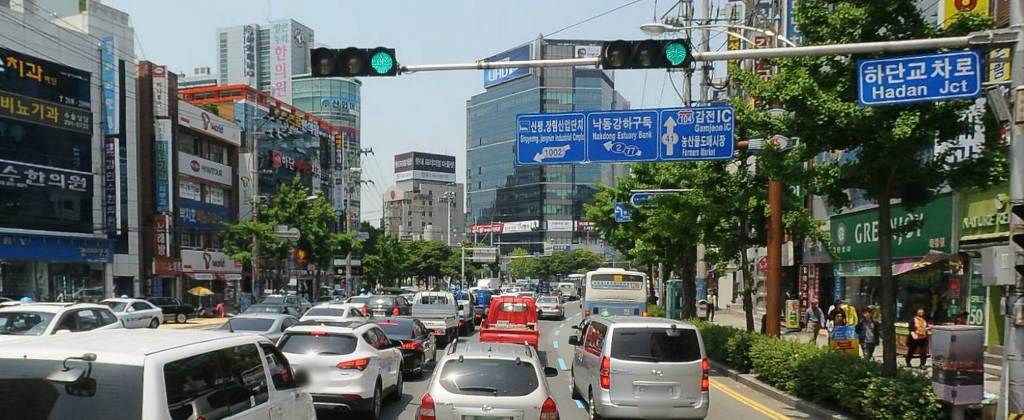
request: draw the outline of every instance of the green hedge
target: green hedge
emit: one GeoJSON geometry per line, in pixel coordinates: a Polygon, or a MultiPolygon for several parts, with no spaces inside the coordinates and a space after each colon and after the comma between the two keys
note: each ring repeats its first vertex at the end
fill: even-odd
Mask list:
{"type": "Polygon", "coordinates": [[[881,377],[879,363],[809,344],[769,337],[730,327],[694,320],[701,333],[709,358],[744,373],[751,373],[763,382],[797,397],[831,407],[856,418],[901,420],[938,419],[946,417],[941,402],[932,391],[930,380],[923,376],[902,370],[894,379],[881,377]]]}

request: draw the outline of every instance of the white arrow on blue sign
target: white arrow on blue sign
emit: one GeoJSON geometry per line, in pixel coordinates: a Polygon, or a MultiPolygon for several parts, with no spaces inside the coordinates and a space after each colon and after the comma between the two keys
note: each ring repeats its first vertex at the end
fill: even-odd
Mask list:
{"type": "Polygon", "coordinates": [[[582,113],[562,113],[558,114],[527,114],[517,116],[517,164],[562,164],[583,162],[585,160],[586,116],[582,113]]]}
{"type": "Polygon", "coordinates": [[[635,193],[631,195],[630,201],[633,206],[636,207],[643,205],[647,201],[652,199],[656,196],[661,194],[651,193],[635,193]]]}
{"type": "Polygon", "coordinates": [[[631,213],[626,204],[624,203],[616,203],[614,209],[614,213],[615,221],[619,223],[631,222],[631,213]]]}
{"type": "Polygon", "coordinates": [[[591,162],[604,162],[645,161],[656,160],[658,152],[658,144],[657,140],[659,132],[657,124],[658,114],[656,110],[639,110],[631,111],[591,112],[587,113],[587,147],[588,157],[591,162]]]}
{"type": "Polygon", "coordinates": [[[861,106],[886,105],[919,102],[925,102],[967,98],[975,98],[981,95],[981,62],[979,54],[974,51],[959,51],[946,53],[919,55],[880,59],[867,59],[858,61],[858,99],[861,106]]]}

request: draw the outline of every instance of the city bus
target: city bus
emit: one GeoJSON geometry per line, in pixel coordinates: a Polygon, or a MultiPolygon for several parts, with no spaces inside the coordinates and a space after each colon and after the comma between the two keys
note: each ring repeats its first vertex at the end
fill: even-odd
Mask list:
{"type": "Polygon", "coordinates": [[[604,316],[647,316],[646,307],[648,295],[646,275],[642,272],[630,271],[618,268],[601,268],[588,272],[585,277],[582,308],[586,317],[592,314],[604,316]]]}

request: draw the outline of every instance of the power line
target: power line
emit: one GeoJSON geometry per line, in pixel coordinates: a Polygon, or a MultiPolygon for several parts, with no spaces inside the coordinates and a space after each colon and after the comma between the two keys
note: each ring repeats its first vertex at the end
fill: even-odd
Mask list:
{"type": "Polygon", "coordinates": [[[629,6],[640,2],[645,0],[633,0],[624,4],[609,10],[585,19],[547,34],[544,34],[543,37],[546,38],[556,34],[591,21],[599,18],[624,8],[629,6]]]}

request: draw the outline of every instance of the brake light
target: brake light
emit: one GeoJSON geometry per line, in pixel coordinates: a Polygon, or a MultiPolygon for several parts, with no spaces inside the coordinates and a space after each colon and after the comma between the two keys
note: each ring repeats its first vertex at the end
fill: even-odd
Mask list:
{"type": "Polygon", "coordinates": [[[355,369],[361,371],[365,370],[368,366],[370,359],[368,358],[362,358],[353,360],[340,362],[335,366],[339,369],[355,369]]]}
{"type": "Polygon", "coordinates": [[[402,349],[409,350],[422,351],[423,347],[421,343],[419,342],[410,341],[408,342],[403,342],[401,346],[402,349]]]}
{"type": "Polygon", "coordinates": [[[422,397],[420,407],[419,407],[417,419],[420,420],[436,420],[435,411],[435,405],[433,400],[429,393],[427,393],[422,397]]]}
{"type": "Polygon", "coordinates": [[[554,420],[558,419],[558,413],[556,404],[554,400],[549,396],[543,403],[541,411],[540,420],[554,420]]]}
{"type": "Polygon", "coordinates": [[[325,336],[327,335],[326,332],[322,331],[311,331],[310,330],[309,335],[318,336],[325,336]]]}
{"type": "Polygon", "coordinates": [[[709,391],[709,375],[708,377],[709,371],[709,361],[707,358],[703,358],[701,364],[702,370],[701,391],[704,392],[709,391]]]}
{"type": "Polygon", "coordinates": [[[610,385],[610,357],[606,356],[602,358],[600,369],[600,385],[602,389],[609,389],[610,385]]]}
{"type": "Polygon", "coordinates": [[[394,307],[392,310],[392,315],[395,316],[399,316],[400,314],[399,308],[398,307],[394,307]]]}
{"type": "Polygon", "coordinates": [[[368,317],[368,310],[366,306],[363,306],[361,310],[362,314],[364,317],[368,317]]]}

